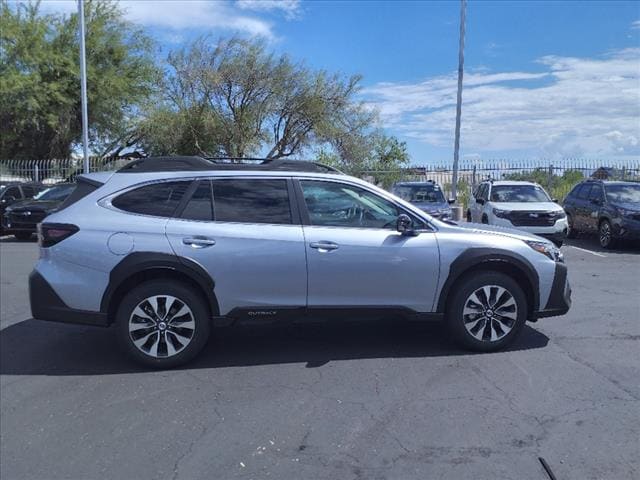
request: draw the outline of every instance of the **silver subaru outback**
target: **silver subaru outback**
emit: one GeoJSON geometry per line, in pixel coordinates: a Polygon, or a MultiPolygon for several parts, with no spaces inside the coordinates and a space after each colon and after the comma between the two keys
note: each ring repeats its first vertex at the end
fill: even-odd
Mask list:
{"type": "Polygon", "coordinates": [[[159,157],[137,160],[116,172],[93,173],[80,177],[77,188],[58,211],[39,224],[40,257],[29,279],[31,310],[35,319],[114,327],[125,352],[148,366],[167,368],[188,362],[202,350],[213,327],[249,320],[263,322],[279,319],[303,320],[313,316],[374,317],[397,315],[416,320],[443,320],[454,338],[466,348],[485,352],[501,349],[513,342],[527,321],[564,314],[569,310],[571,293],[561,252],[550,241],[523,232],[496,227],[440,221],[407,202],[368,183],[315,163],[277,160],[254,164],[212,161],[197,157],[159,157]]]}

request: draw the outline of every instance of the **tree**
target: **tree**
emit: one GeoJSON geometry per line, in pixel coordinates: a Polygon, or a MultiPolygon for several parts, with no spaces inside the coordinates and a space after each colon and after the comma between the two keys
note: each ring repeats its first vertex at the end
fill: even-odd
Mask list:
{"type": "MultiPolygon", "coordinates": [[[[67,16],[44,14],[39,9],[39,3],[16,4],[0,0],[0,19],[2,26],[0,34],[0,158],[39,158],[68,157],[81,138],[81,107],[80,103],[78,19],[76,14],[67,16]]],[[[87,77],[91,150],[101,154],[116,154],[137,143],[136,116],[142,102],[150,96],[157,81],[157,70],[154,63],[152,42],[142,31],[125,20],[116,3],[103,0],[89,0],[85,4],[86,30],[87,77]]]]}
{"type": "Polygon", "coordinates": [[[370,178],[376,184],[388,188],[403,177],[403,169],[410,165],[410,157],[405,143],[392,136],[388,136],[379,130],[373,132],[355,139],[351,137],[348,145],[342,142],[332,151],[321,149],[318,153],[317,158],[319,162],[332,166],[346,173],[357,176],[370,178]]]}
{"type": "Polygon", "coordinates": [[[268,158],[284,158],[298,155],[308,147],[324,144],[338,145],[352,139],[365,137],[365,130],[370,129],[376,117],[354,98],[359,88],[360,76],[345,78],[322,71],[314,71],[301,64],[294,63],[285,55],[277,56],[267,51],[263,42],[238,39],[222,40],[212,46],[206,37],[184,49],[170,54],[162,98],[146,114],[146,119],[141,126],[142,142],[147,152],[155,154],[195,154],[209,156],[245,157],[255,155],[262,155],[268,158]]]}

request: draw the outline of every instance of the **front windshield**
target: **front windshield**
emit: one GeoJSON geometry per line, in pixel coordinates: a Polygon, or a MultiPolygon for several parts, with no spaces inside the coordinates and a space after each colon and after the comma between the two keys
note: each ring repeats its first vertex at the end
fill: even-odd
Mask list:
{"type": "Polygon", "coordinates": [[[414,203],[422,202],[433,203],[445,203],[445,198],[439,186],[431,184],[418,184],[414,185],[399,185],[394,188],[394,194],[406,201],[414,203]]]}
{"type": "Polygon", "coordinates": [[[640,184],[634,185],[628,185],[621,184],[617,185],[606,185],[605,188],[607,198],[610,202],[619,203],[640,203],[640,184]]]}
{"type": "Polygon", "coordinates": [[[43,200],[50,201],[63,200],[67,198],[75,188],[75,185],[63,185],[57,186],[50,187],[37,194],[34,198],[36,200],[43,200]]]}
{"type": "Polygon", "coordinates": [[[534,185],[497,185],[492,187],[491,192],[491,202],[513,202],[517,203],[536,202],[547,202],[551,201],[549,196],[547,194],[540,186],[534,185]]]}

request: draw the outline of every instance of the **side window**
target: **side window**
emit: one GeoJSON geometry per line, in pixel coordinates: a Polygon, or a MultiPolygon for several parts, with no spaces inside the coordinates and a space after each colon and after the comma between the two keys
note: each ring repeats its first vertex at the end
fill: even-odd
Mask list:
{"type": "Polygon", "coordinates": [[[577,198],[582,199],[587,199],[589,195],[591,188],[591,184],[583,184],[580,188],[577,193],[577,198]]]}
{"type": "Polygon", "coordinates": [[[211,182],[208,180],[201,181],[186,205],[181,215],[181,218],[194,220],[207,221],[213,221],[213,204],[211,182]]]}
{"type": "Polygon", "coordinates": [[[140,187],[122,194],[112,200],[112,205],[117,208],[128,212],[145,215],[165,217],[171,217],[174,213],[184,194],[192,181],[173,181],[150,184],[140,187]]]}
{"type": "Polygon", "coordinates": [[[24,198],[32,198],[35,194],[35,188],[32,186],[28,185],[24,185],[21,187],[24,198]]]}
{"type": "Polygon", "coordinates": [[[603,199],[603,193],[602,188],[600,185],[594,184],[591,189],[591,190],[589,194],[589,200],[595,200],[602,201],[603,199]]]}
{"type": "Polygon", "coordinates": [[[485,183],[481,184],[477,192],[476,199],[480,199],[485,200],[487,199],[488,188],[489,184],[488,183],[485,183]]]}
{"type": "Polygon", "coordinates": [[[397,217],[401,212],[394,204],[364,189],[346,184],[320,181],[300,181],[311,224],[319,226],[333,226],[363,228],[382,228],[395,229],[397,217]]]}
{"type": "Polygon", "coordinates": [[[22,199],[22,195],[19,188],[16,186],[12,187],[8,187],[6,191],[5,190],[4,198],[12,197],[16,200],[22,199]]]}
{"type": "Polygon", "coordinates": [[[282,224],[292,224],[287,182],[283,179],[222,179],[212,181],[214,204],[214,217],[216,221],[247,223],[282,224]]]}

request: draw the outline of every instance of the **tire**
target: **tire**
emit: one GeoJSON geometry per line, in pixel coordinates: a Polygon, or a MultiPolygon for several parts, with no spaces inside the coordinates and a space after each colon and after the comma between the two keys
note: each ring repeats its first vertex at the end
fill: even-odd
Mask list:
{"type": "Polygon", "coordinates": [[[487,215],[483,215],[482,218],[481,223],[484,224],[489,224],[488,218],[487,215]]]}
{"type": "Polygon", "coordinates": [[[467,211],[466,216],[466,221],[470,223],[472,222],[472,218],[471,213],[470,211],[467,211]]]}
{"type": "Polygon", "coordinates": [[[598,230],[598,237],[601,248],[610,249],[615,247],[617,243],[612,230],[611,223],[605,219],[600,222],[598,230]]]}
{"type": "Polygon", "coordinates": [[[147,281],[133,289],[122,300],[116,313],[116,325],[118,341],[123,349],[132,359],[146,366],[159,369],[172,368],[189,362],[203,349],[210,335],[211,321],[208,308],[201,296],[180,282],[164,279],[147,281]]]}
{"type": "Polygon", "coordinates": [[[567,214],[567,230],[566,237],[569,239],[575,239],[579,233],[574,229],[573,224],[573,220],[571,214],[567,214]]]}
{"type": "Polygon", "coordinates": [[[497,272],[487,272],[485,273],[475,273],[464,278],[455,288],[455,292],[447,303],[447,324],[455,340],[466,349],[482,352],[490,352],[500,350],[513,342],[520,333],[526,321],[527,313],[527,303],[525,295],[519,285],[510,276],[497,272]],[[503,305],[496,310],[503,314],[496,318],[495,308],[490,309],[491,303],[485,300],[493,301],[493,306],[500,301],[503,305]],[[486,315],[479,317],[483,312],[488,312],[491,321],[488,325],[486,315]],[[478,309],[478,314],[472,313],[478,309]]]}
{"type": "Polygon", "coordinates": [[[21,241],[25,241],[30,240],[33,234],[31,233],[33,232],[18,232],[14,233],[14,235],[15,238],[21,241]]]}

